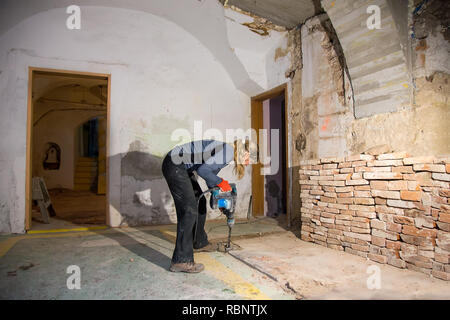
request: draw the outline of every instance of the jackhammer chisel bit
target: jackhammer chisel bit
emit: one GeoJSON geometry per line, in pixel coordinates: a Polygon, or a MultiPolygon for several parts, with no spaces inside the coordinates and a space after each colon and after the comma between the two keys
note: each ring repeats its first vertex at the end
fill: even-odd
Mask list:
{"type": "MultiPolygon", "coordinates": [[[[231,232],[235,222],[234,217],[234,213],[236,205],[237,195],[237,191],[235,183],[230,183],[231,191],[227,192],[220,192],[220,188],[216,187],[211,188],[202,193],[198,198],[198,203],[200,200],[206,193],[211,192],[210,205],[212,209],[219,209],[222,213],[226,215],[227,219],[227,224],[229,229],[228,236],[228,242],[224,246],[225,252],[231,251],[231,232]]],[[[194,232],[194,240],[196,236],[197,226],[198,221],[196,221],[194,232]]],[[[197,217],[198,220],[198,214],[197,217]]]]}

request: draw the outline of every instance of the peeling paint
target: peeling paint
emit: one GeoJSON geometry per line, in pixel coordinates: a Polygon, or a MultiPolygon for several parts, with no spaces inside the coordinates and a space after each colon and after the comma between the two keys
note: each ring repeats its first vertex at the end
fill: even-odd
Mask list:
{"type": "Polygon", "coordinates": [[[295,146],[296,150],[300,152],[301,155],[304,150],[305,150],[307,141],[306,138],[306,136],[302,133],[298,133],[298,134],[295,141],[295,146]]]}
{"type": "Polygon", "coordinates": [[[139,191],[135,193],[134,200],[133,202],[138,205],[153,206],[153,203],[151,199],[151,189],[146,189],[148,190],[139,191]]]}
{"type": "Polygon", "coordinates": [[[284,57],[289,54],[289,50],[288,48],[284,48],[278,47],[275,51],[274,61],[276,61],[280,58],[284,57]]]}
{"type": "Polygon", "coordinates": [[[291,57],[291,65],[290,69],[286,72],[285,77],[293,79],[296,71],[302,69],[303,65],[302,62],[302,58],[301,35],[301,29],[297,29],[290,30],[288,34],[288,44],[287,48],[289,49],[291,57]]]}
{"type": "Polygon", "coordinates": [[[262,36],[268,36],[269,34],[269,30],[266,26],[253,22],[251,23],[243,23],[241,24],[249,28],[251,31],[256,33],[262,36]]]}
{"type": "MultiPolygon", "coordinates": [[[[301,32],[300,27],[289,31],[287,48],[289,49],[291,58],[291,67],[286,72],[285,76],[290,79],[290,83],[289,87],[291,91],[289,94],[290,106],[288,110],[288,116],[290,135],[289,141],[290,145],[291,155],[289,172],[291,177],[291,181],[299,181],[299,169],[300,160],[303,158],[310,143],[303,129],[303,125],[301,120],[303,116],[302,107],[302,74],[301,70],[303,66],[302,59],[301,32]]],[[[296,226],[299,231],[298,227],[301,222],[300,212],[301,204],[300,197],[295,196],[300,193],[300,185],[297,183],[291,183],[291,209],[290,213],[291,220],[290,222],[292,226],[296,226]]]]}
{"type": "Polygon", "coordinates": [[[263,18],[232,5],[230,6],[225,3],[224,7],[235,11],[253,18],[253,22],[247,22],[241,24],[247,27],[252,31],[262,36],[268,36],[270,30],[274,30],[280,32],[286,31],[286,28],[275,24],[267,19],[263,18]]]}
{"type": "Polygon", "coordinates": [[[311,133],[318,126],[317,109],[317,102],[319,97],[318,93],[312,97],[308,98],[305,99],[303,105],[304,111],[303,109],[302,126],[303,131],[307,134],[311,133]]]}
{"type": "Polygon", "coordinates": [[[345,106],[347,104],[345,98],[346,92],[346,88],[344,84],[344,72],[348,72],[347,67],[345,61],[343,50],[341,46],[337,35],[329,19],[325,19],[320,25],[314,25],[317,27],[314,31],[319,31],[326,32],[322,39],[321,45],[325,52],[327,59],[332,71],[333,82],[335,87],[336,92],[338,96],[340,103],[345,106]]]}

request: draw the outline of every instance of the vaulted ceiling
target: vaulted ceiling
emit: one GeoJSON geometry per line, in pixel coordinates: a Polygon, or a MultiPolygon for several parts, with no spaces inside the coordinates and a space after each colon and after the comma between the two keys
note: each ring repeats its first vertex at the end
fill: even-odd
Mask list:
{"type": "Polygon", "coordinates": [[[33,81],[33,93],[32,91],[33,101],[46,97],[55,90],[60,88],[75,87],[84,87],[89,88],[89,92],[100,99],[99,103],[102,103],[106,105],[106,98],[104,95],[106,91],[107,80],[101,77],[87,76],[71,74],[43,72],[35,71],[33,81]],[[100,88],[103,88],[103,95],[101,90],[100,88]]]}

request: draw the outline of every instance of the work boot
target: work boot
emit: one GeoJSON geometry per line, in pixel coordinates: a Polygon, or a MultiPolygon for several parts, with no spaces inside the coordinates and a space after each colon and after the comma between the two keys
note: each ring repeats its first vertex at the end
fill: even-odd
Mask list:
{"type": "Polygon", "coordinates": [[[199,248],[194,248],[194,252],[214,252],[218,250],[218,243],[214,243],[209,242],[206,246],[199,248]]]}
{"type": "Polygon", "coordinates": [[[198,273],[204,270],[204,265],[200,263],[190,262],[186,262],[188,263],[171,263],[171,265],[169,269],[171,272],[179,272],[194,273],[198,273]]]}

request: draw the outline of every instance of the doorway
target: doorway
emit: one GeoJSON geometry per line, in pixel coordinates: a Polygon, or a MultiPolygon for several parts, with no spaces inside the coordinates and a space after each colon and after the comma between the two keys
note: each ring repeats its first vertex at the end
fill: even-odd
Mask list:
{"type": "Polygon", "coordinates": [[[110,80],[110,75],[37,68],[29,68],[29,79],[27,138],[26,210],[25,226],[28,232],[53,229],[70,229],[108,224],[107,159],[110,80]],[[50,197],[50,207],[46,209],[36,198],[35,180],[42,181],[41,186],[50,197]]]}
{"type": "Polygon", "coordinates": [[[252,212],[253,216],[266,216],[283,220],[289,225],[290,218],[289,201],[289,181],[287,173],[288,163],[288,135],[286,106],[287,96],[287,86],[283,85],[272,90],[252,98],[251,107],[251,115],[252,127],[258,134],[258,141],[260,157],[258,163],[253,165],[252,172],[252,212]],[[268,134],[262,135],[264,131],[268,134]],[[264,155],[268,157],[266,161],[264,155]]]}

